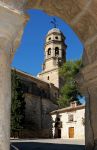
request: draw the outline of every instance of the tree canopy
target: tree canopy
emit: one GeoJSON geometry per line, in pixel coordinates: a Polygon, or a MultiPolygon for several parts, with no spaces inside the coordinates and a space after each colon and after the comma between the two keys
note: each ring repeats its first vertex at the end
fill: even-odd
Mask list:
{"type": "Polygon", "coordinates": [[[59,71],[61,79],[63,80],[63,85],[61,89],[60,90],[60,95],[58,101],[59,106],[64,107],[65,107],[69,106],[71,101],[77,101],[80,105],[79,97],[81,97],[81,93],[79,92],[76,81],[75,82],[75,77],[76,75],[79,71],[82,66],[82,64],[81,60],[76,60],[78,61],[68,61],[65,63],[63,65],[60,69],[59,71]]]}
{"type": "Polygon", "coordinates": [[[11,131],[18,131],[22,129],[23,127],[25,115],[25,103],[23,93],[22,86],[23,86],[21,82],[21,81],[17,75],[15,70],[12,70],[11,78],[12,82],[12,96],[11,111],[11,131]]]}

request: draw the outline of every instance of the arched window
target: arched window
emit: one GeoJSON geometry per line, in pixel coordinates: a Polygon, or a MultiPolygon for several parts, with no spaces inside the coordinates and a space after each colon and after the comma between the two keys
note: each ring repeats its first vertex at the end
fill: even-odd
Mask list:
{"type": "Polygon", "coordinates": [[[48,75],[47,79],[49,80],[50,79],[48,75]]]}
{"type": "Polygon", "coordinates": [[[48,48],[48,55],[51,55],[51,48],[48,48]]]}
{"type": "Polygon", "coordinates": [[[55,39],[58,39],[58,36],[56,36],[55,39]]]}
{"type": "Polygon", "coordinates": [[[55,47],[55,56],[58,55],[59,55],[59,47],[55,47]]]}
{"type": "Polygon", "coordinates": [[[51,38],[51,37],[49,37],[48,39],[50,42],[51,38]]]}

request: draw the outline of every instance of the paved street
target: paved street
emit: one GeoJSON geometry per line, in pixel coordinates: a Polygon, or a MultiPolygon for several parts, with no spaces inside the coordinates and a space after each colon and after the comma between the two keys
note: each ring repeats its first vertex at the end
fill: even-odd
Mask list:
{"type": "Polygon", "coordinates": [[[76,140],[71,140],[55,139],[36,139],[32,140],[11,140],[11,150],[84,150],[84,141],[76,140]]]}

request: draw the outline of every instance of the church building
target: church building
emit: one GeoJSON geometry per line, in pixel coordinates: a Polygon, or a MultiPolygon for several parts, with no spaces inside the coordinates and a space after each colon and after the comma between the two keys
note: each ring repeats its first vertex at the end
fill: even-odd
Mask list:
{"type": "Polygon", "coordinates": [[[29,138],[36,137],[51,137],[52,132],[51,129],[52,122],[50,114],[51,111],[53,111],[58,108],[56,102],[59,96],[59,88],[61,84],[61,81],[59,77],[59,68],[66,60],[66,50],[65,37],[62,32],[58,29],[57,28],[53,28],[47,33],[44,48],[44,60],[42,72],[37,75],[37,77],[35,77],[29,74],[19,70],[15,69],[17,74],[21,80],[21,81],[23,84],[23,90],[25,98],[26,105],[25,110],[25,127],[23,131],[21,136],[24,138],[25,137],[29,138]]]}

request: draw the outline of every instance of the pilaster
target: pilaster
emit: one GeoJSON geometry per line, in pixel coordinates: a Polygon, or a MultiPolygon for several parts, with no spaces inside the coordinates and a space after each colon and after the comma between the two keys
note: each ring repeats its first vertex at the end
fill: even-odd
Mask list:
{"type": "Polygon", "coordinates": [[[80,89],[83,95],[83,97],[84,95],[86,99],[86,103],[85,120],[85,138],[86,150],[96,150],[97,148],[97,120],[96,122],[97,118],[97,61],[93,62],[95,63],[90,64],[83,68],[82,69],[78,75],[77,76],[77,81],[80,89]]]}
{"type": "Polygon", "coordinates": [[[22,36],[23,31],[25,24],[27,21],[27,16],[22,13],[18,10],[19,11],[15,11],[11,9],[8,6],[0,4],[0,150],[9,150],[10,148],[10,119],[11,101],[11,69],[10,65],[16,49],[18,47],[20,40],[22,36]]]}

